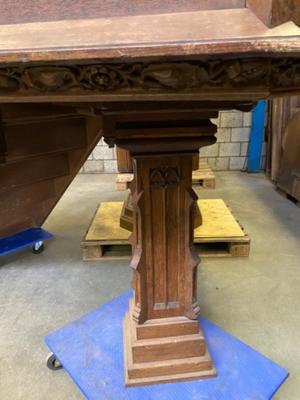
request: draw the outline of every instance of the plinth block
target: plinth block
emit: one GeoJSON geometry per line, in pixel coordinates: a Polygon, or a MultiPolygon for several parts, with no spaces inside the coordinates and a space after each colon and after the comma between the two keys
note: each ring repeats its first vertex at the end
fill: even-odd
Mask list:
{"type": "Polygon", "coordinates": [[[216,373],[213,367],[211,358],[207,350],[202,332],[196,334],[150,339],[137,340],[136,335],[136,326],[130,317],[128,312],[124,321],[124,351],[125,373],[125,386],[131,386],[146,385],[156,383],[168,382],[216,376],[216,373]]]}
{"type": "MultiPolygon", "coordinates": [[[[46,343],[62,364],[64,368],[88,400],[116,399],[131,400],[139,400],[143,399],[152,400],[201,400],[205,399],[218,400],[271,399],[288,375],[286,370],[213,324],[203,318],[199,318],[210,354],[218,374],[215,378],[202,380],[201,371],[194,373],[194,381],[159,384],[147,386],[125,388],[123,341],[123,321],[132,292],[128,292],[46,337],[46,343]]],[[[178,360],[170,363],[165,361],[155,362],[156,373],[161,373],[165,367],[172,364],[174,374],[178,365],[187,360],[178,360]]],[[[145,382],[145,371],[135,368],[130,372],[132,381],[138,382],[141,373],[145,382]]],[[[199,366],[199,362],[204,362],[205,357],[194,357],[194,364],[199,366]]],[[[191,369],[187,369],[190,378],[192,374],[191,369]]],[[[185,374],[181,373],[182,379],[185,379],[185,374]]],[[[186,368],[192,368],[186,362],[186,368]]],[[[54,373],[53,377],[54,385],[56,377],[54,373]]]]}

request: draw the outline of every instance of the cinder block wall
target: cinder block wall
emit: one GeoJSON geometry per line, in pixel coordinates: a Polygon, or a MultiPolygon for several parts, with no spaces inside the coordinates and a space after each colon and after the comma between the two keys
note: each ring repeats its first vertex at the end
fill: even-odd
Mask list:
{"type": "MultiPolygon", "coordinates": [[[[219,139],[216,144],[201,149],[200,155],[201,159],[207,160],[213,170],[242,170],[246,168],[247,162],[248,147],[252,120],[252,113],[245,113],[237,111],[225,111],[220,113],[218,120],[213,120],[219,127],[217,138],[219,139]]],[[[114,149],[109,149],[102,139],[92,153],[82,169],[81,173],[117,173],[117,163],[114,149]]],[[[266,145],[264,145],[261,166],[263,170],[265,164],[265,157],[266,145]]]]}

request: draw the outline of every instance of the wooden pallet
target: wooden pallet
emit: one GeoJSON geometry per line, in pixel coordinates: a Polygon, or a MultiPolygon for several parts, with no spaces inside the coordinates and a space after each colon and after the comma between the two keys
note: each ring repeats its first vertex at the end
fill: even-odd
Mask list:
{"type": "MultiPolygon", "coordinates": [[[[250,246],[250,239],[226,205],[222,199],[213,199],[211,200],[199,200],[198,203],[202,213],[203,221],[203,225],[195,229],[194,234],[194,240],[195,246],[201,256],[210,257],[236,257],[241,256],[245,257],[249,256],[250,246]]],[[[131,257],[131,248],[129,240],[130,234],[127,230],[120,227],[120,218],[123,206],[123,202],[103,202],[99,207],[81,244],[83,261],[93,261],[107,259],[127,259],[131,257]]]]}
{"type": "MultiPolygon", "coordinates": [[[[205,189],[215,189],[215,175],[211,169],[206,161],[200,160],[199,166],[198,170],[193,171],[193,185],[197,187],[201,187],[205,189]]],[[[132,173],[118,173],[116,181],[116,189],[119,191],[125,191],[130,188],[130,185],[134,178],[132,173]]]]}
{"type": "Polygon", "coordinates": [[[116,190],[121,191],[125,191],[130,188],[130,185],[134,178],[134,175],[131,173],[120,173],[117,175],[116,184],[116,190]]]}
{"type": "Polygon", "coordinates": [[[205,188],[203,189],[215,189],[215,175],[214,173],[209,166],[207,162],[200,159],[199,165],[199,169],[195,171],[193,171],[192,182],[193,180],[193,186],[205,188]]]}

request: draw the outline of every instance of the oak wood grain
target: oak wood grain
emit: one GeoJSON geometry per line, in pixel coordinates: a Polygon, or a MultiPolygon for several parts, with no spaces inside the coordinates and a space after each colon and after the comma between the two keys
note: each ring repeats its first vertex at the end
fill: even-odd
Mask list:
{"type": "MultiPolygon", "coordinates": [[[[250,110],[259,99],[300,90],[300,30],[293,22],[272,30],[250,8],[245,8],[245,1],[146,1],[101,1],[84,1],[47,2],[43,0],[14,1],[0,3],[0,103],[15,103],[7,116],[7,105],[2,106],[0,133],[0,193],[3,210],[1,216],[0,236],[43,223],[103,134],[107,143],[127,151],[133,166],[134,179],[130,186],[133,202],[132,260],[134,297],[132,306],[125,319],[125,362],[126,384],[134,385],[210,377],[216,375],[200,327],[195,323],[200,310],[197,300],[197,270],[199,258],[193,244],[194,217],[197,197],[192,188],[192,168],[201,147],[215,143],[216,127],[210,121],[220,110],[232,108],[250,110]],[[43,126],[48,136],[43,142],[38,132],[43,126]],[[53,107],[61,107],[62,102],[66,103],[57,114],[53,107]],[[27,133],[28,140],[23,140],[21,132],[27,133]],[[14,193],[17,200],[9,204],[14,193]],[[41,141],[35,145],[34,136],[41,141]],[[36,103],[46,103],[40,108],[36,103]],[[74,109],[69,115],[68,107],[74,109]]],[[[291,2],[286,10],[281,0],[273,1],[282,8],[271,8],[274,18],[283,19],[293,10],[291,2]]],[[[233,245],[232,252],[240,251],[233,245]]]]}
{"type": "Polygon", "coordinates": [[[300,4],[299,0],[266,0],[262,1],[258,0],[247,0],[247,5],[267,26],[272,27],[284,23],[288,21],[293,21],[300,26],[300,4]]]}
{"type": "Polygon", "coordinates": [[[26,5],[24,8],[24,1],[18,0],[2,1],[0,3],[0,24],[12,24],[33,22],[78,19],[103,18],[143,14],[145,15],[149,14],[190,11],[195,11],[208,9],[245,8],[245,0],[182,0],[163,1],[159,0],[100,0],[70,0],[66,1],[56,0],[46,1],[48,0],[26,0],[26,5]]]}
{"type": "Polygon", "coordinates": [[[193,56],[203,54],[220,54],[253,52],[257,53],[272,52],[299,51],[299,30],[295,27],[291,27],[279,35],[271,30],[248,8],[227,10],[212,10],[189,12],[132,16],[83,20],[59,21],[9,25],[0,25],[0,62],[26,62],[31,61],[109,59],[120,60],[136,58],[171,56],[193,56]]]}

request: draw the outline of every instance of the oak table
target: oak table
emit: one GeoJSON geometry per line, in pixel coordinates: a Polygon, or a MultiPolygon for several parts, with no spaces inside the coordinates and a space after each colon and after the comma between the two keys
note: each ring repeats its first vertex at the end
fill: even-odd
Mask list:
{"type": "Polygon", "coordinates": [[[0,238],[43,223],[102,135],[109,145],[128,151],[132,159],[135,179],[131,189],[134,209],[133,256],[132,260],[134,296],[124,321],[125,372],[127,385],[205,378],[216,375],[201,329],[196,319],[200,310],[197,301],[197,268],[199,259],[193,248],[193,219],[197,197],[192,188],[193,159],[201,148],[216,142],[217,127],[211,121],[221,110],[232,109],[250,111],[258,100],[300,92],[300,13],[299,1],[267,0],[263,2],[254,0],[203,1],[189,0],[160,1],[156,0],[98,1],[48,2],[44,0],[0,2],[0,220],[0,238]]]}

